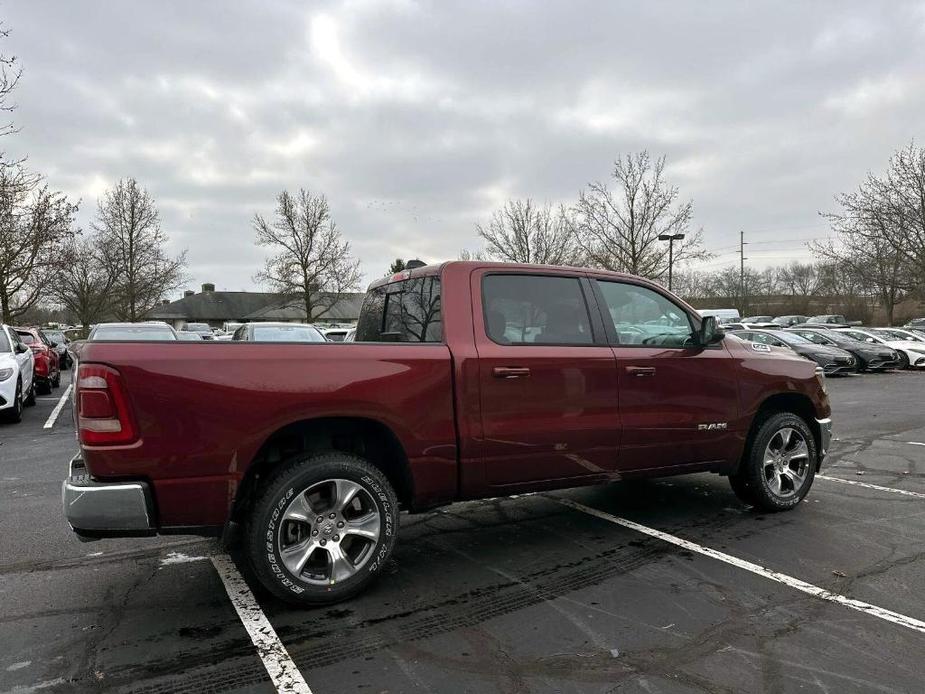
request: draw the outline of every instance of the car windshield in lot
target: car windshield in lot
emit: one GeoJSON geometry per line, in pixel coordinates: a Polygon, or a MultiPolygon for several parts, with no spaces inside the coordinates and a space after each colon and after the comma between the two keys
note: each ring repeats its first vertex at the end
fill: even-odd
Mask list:
{"type": "Polygon", "coordinates": [[[803,344],[803,345],[812,343],[812,341],[798,334],[786,331],[770,330],[769,333],[789,345],[803,344]]]}
{"type": "Polygon", "coordinates": [[[90,341],[176,341],[176,336],[172,329],[166,326],[139,325],[135,326],[98,326],[90,336],[90,341]]]}
{"type": "Polygon", "coordinates": [[[177,333],[177,338],[182,341],[194,341],[203,342],[202,336],[195,332],[181,331],[177,333]]]}
{"type": "Polygon", "coordinates": [[[62,331],[52,330],[47,330],[43,332],[50,340],[59,344],[63,344],[66,339],[62,331]]]}
{"type": "Polygon", "coordinates": [[[273,342],[326,342],[325,337],[316,329],[310,326],[296,325],[290,326],[255,326],[253,330],[254,337],[252,341],[273,342]]]}
{"type": "Polygon", "coordinates": [[[873,328],[869,331],[878,336],[888,340],[903,341],[917,341],[918,338],[913,337],[902,331],[880,328],[873,328]]]}

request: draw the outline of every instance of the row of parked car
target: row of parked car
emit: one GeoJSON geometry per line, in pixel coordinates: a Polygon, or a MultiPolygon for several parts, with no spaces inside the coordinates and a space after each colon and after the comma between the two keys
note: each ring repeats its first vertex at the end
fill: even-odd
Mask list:
{"type": "Polygon", "coordinates": [[[754,316],[722,324],[728,333],[750,342],[790,350],[815,361],[827,375],[890,369],[925,368],[925,319],[914,319],[901,328],[885,327],[864,327],[858,322],[849,322],[841,315],[828,315],[809,318],[802,316],[754,316]]]}
{"type": "Polygon", "coordinates": [[[356,330],[345,327],[321,328],[309,324],[277,322],[260,322],[241,324],[230,333],[216,333],[206,324],[190,323],[182,330],[176,330],[171,326],[162,322],[145,322],[141,323],[101,323],[93,326],[88,336],[87,341],[226,341],[291,342],[336,342],[351,341],[356,330]]]}
{"type": "Polygon", "coordinates": [[[0,323],[0,418],[14,422],[21,421],[24,408],[35,404],[36,395],[48,394],[60,386],[61,370],[69,368],[72,359],[67,351],[67,340],[63,332],[56,329],[44,330],[38,327],[16,327],[0,323]]]}

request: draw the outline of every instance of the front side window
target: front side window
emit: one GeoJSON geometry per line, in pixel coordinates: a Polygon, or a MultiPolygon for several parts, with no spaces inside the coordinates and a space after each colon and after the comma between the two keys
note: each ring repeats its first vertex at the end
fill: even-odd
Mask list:
{"type": "Polygon", "coordinates": [[[484,316],[487,336],[496,343],[508,345],[539,344],[574,345],[593,345],[593,337],[588,309],[577,278],[549,276],[513,275],[486,275],[482,284],[484,316]]]}
{"type": "Polygon", "coordinates": [[[649,288],[629,283],[605,281],[596,281],[604,298],[606,313],[611,317],[620,345],[644,345],[674,347],[682,347],[689,343],[693,330],[688,313],[661,294],[649,288]]]}
{"type": "Polygon", "coordinates": [[[816,344],[824,345],[828,345],[828,340],[824,337],[818,334],[810,332],[800,332],[799,335],[808,340],[816,344]]]}
{"type": "MultiPolygon", "coordinates": [[[[442,341],[441,283],[438,276],[426,276],[382,285],[369,291],[363,303],[356,329],[354,342],[393,342],[436,343],[442,341]]],[[[344,340],[345,332],[339,339],[344,340]]]]}
{"type": "Polygon", "coordinates": [[[6,333],[6,330],[0,325],[0,353],[8,353],[12,351],[12,347],[6,333]]]}

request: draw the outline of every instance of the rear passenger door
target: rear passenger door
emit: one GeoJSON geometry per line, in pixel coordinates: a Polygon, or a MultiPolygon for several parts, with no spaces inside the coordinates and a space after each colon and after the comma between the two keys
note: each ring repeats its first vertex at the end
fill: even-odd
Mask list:
{"type": "Polygon", "coordinates": [[[479,270],[472,274],[473,314],[479,373],[480,400],[483,437],[481,442],[486,480],[491,487],[548,481],[550,486],[567,484],[569,480],[610,477],[615,471],[619,441],[617,379],[612,352],[606,342],[599,313],[591,310],[590,282],[577,274],[526,274],[479,270]]]}
{"type": "Polygon", "coordinates": [[[691,336],[695,328],[695,319],[669,295],[641,283],[597,279],[593,283],[616,361],[619,384],[620,417],[623,425],[620,459],[620,471],[643,471],[732,462],[741,449],[742,425],[738,420],[738,396],[734,361],[721,343],[703,348],[694,345],[691,336]]]}

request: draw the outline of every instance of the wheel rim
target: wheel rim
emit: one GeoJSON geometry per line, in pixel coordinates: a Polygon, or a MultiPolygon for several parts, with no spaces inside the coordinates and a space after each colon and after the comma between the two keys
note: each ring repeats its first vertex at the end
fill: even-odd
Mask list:
{"type": "Polygon", "coordinates": [[[768,442],[764,455],[763,464],[764,477],[771,492],[777,496],[784,499],[792,497],[798,493],[806,479],[809,471],[809,449],[806,439],[799,430],[789,427],[784,427],[777,431],[768,442]]]}
{"type": "Polygon", "coordinates": [[[379,508],[370,492],[358,483],[344,479],[329,479],[314,484],[293,497],[283,512],[277,539],[279,554],[286,569],[303,582],[321,585],[329,585],[347,580],[361,570],[372,557],[381,533],[379,508]]]}

